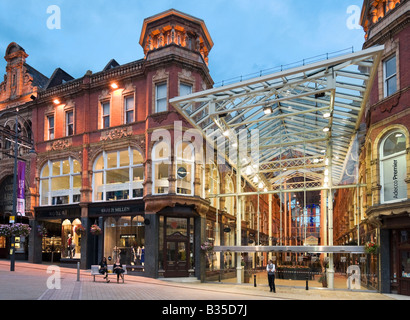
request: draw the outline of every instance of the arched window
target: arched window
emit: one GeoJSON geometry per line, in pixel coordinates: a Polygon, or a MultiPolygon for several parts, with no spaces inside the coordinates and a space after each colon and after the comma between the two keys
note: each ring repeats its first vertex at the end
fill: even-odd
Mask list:
{"type": "MultiPolygon", "coordinates": [[[[220,192],[220,183],[219,172],[217,166],[213,163],[210,164],[209,181],[209,189],[207,190],[207,194],[219,194],[220,192]]],[[[217,198],[212,198],[211,200],[210,198],[211,205],[215,208],[219,209],[219,199],[217,198]]]]}
{"type": "Polygon", "coordinates": [[[176,147],[176,182],[177,194],[190,195],[194,195],[194,191],[195,163],[195,154],[193,144],[185,142],[179,142],[176,147]]]}
{"type": "Polygon", "coordinates": [[[80,190],[82,185],[81,180],[81,165],[78,161],[70,157],[68,159],[56,161],[49,161],[42,167],[40,175],[40,206],[67,204],[79,203],[81,196],[80,190]]]}
{"type": "MultiPolygon", "coordinates": [[[[225,197],[225,207],[228,213],[233,215],[235,212],[234,213],[235,201],[235,197],[225,197]]],[[[226,176],[225,181],[225,193],[227,194],[231,194],[235,193],[234,185],[231,177],[230,176],[226,176]]]]}
{"type": "Polygon", "coordinates": [[[93,167],[93,201],[111,201],[141,198],[143,197],[143,188],[144,174],[143,157],[139,151],[129,147],[127,150],[103,152],[96,160],[93,167]]]}
{"type": "Polygon", "coordinates": [[[153,185],[152,194],[167,194],[169,189],[169,165],[171,164],[170,160],[170,156],[171,152],[170,147],[165,141],[162,141],[157,143],[154,147],[152,151],[152,165],[153,185]]]}
{"type": "Polygon", "coordinates": [[[405,180],[407,175],[406,154],[406,136],[400,131],[395,131],[388,134],[386,138],[382,142],[380,146],[380,180],[382,188],[381,189],[381,203],[385,203],[406,200],[407,198],[407,186],[405,180]]]}

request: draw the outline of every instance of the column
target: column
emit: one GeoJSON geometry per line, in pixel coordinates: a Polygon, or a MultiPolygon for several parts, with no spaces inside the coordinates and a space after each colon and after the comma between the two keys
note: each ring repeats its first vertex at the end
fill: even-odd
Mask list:
{"type": "Polygon", "coordinates": [[[159,219],[158,215],[154,212],[146,212],[145,215],[145,268],[145,275],[152,278],[156,278],[158,275],[158,264],[159,232],[159,219]]]}

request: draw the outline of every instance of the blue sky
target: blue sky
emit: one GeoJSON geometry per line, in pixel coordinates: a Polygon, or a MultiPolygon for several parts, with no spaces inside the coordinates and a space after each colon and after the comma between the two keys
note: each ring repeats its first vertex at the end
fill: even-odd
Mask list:
{"type": "MultiPolygon", "coordinates": [[[[4,57],[5,50],[10,42],[16,42],[24,48],[29,55],[27,63],[49,77],[58,66],[76,78],[82,77],[88,69],[94,72],[101,71],[112,57],[122,64],[143,58],[143,52],[138,42],[144,18],[151,16],[171,8],[179,10],[204,20],[214,42],[214,46],[209,57],[210,74],[216,82],[257,72],[322,54],[352,47],[357,51],[361,50],[364,39],[364,30],[352,28],[354,11],[347,12],[349,7],[361,8],[364,0],[174,0],[27,0],[0,0],[0,56],[4,57]],[[51,15],[46,9],[52,5],[58,6],[61,11],[61,29],[49,29],[46,24],[51,15]]],[[[0,58],[0,73],[5,74],[6,61],[0,58]]]]}

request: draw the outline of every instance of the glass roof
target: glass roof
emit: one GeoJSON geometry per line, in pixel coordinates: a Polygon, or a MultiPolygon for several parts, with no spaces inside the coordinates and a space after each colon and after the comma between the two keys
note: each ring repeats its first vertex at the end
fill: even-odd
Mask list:
{"type": "Polygon", "coordinates": [[[358,154],[364,135],[362,117],[384,47],[380,46],[260,77],[172,99],[169,101],[207,140],[216,149],[236,168],[240,165],[242,175],[256,188],[271,191],[283,188],[283,183],[294,177],[303,178],[302,183],[288,184],[286,188],[303,189],[324,188],[357,183],[357,174],[358,154]]]}

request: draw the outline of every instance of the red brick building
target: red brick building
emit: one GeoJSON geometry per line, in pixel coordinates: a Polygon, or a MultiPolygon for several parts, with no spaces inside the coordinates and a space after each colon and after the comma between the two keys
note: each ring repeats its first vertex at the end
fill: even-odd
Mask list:
{"type": "MultiPolygon", "coordinates": [[[[234,244],[235,204],[232,199],[208,200],[206,195],[235,187],[235,174],[228,165],[216,165],[217,161],[205,163],[202,152],[205,147],[196,147],[195,133],[190,133],[191,127],[167,101],[172,98],[210,88],[214,85],[208,69],[208,55],[214,45],[203,20],[175,10],[169,10],[144,20],[140,40],[145,56],[141,59],[120,66],[113,58],[101,72],[88,72],[77,80],[59,67],[27,105],[31,113],[37,158],[30,165],[30,204],[34,232],[30,238],[29,261],[37,263],[48,260],[70,266],[80,262],[82,268],[88,268],[105,257],[114,259],[119,253],[122,263],[135,270],[140,270],[150,277],[177,277],[193,275],[203,279],[206,269],[217,263],[231,269],[232,259],[221,254],[208,261],[201,252],[201,243],[208,239],[217,244],[234,244]],[[102,234],[96,236],[89,231],[94,224],[101,228],[102,234]],[[224,264],[224,259],[231,261],[224,264]]],[[[243,243],[255,243],[258,225],[261,232],[260,239],[267,242],[268,222],[268,196],[260,200],[260,214],[256,213],[257,197],[251,197],[245,202],[243,243]]]]}
{"type": "Polygon", "coordinates": [[[366,135],[361,148],[359,178],[367,187],[360,191],[340,191],[336,199],[335,235],[341,243],[358,242],[363,245],[368,242],[374,242],[380,245],[380,257],[376,255],[371,256],[369,273],[375,273],[374,286],[382,292],[388,293],[393,292],[410,296],[410,253],[409,249],[410,237],[410,185],[410,133],[410,111],[409,107],[410,95],[410,76],[408,70],[410,66],[410,2],[405,0],[379,1],[366,0],[363,4],[361,23],[365,32],[364,49],[377,45],[385,45],[385,51],[376,76],[376,80],[371,92],[363,121],[366,126],[366,135]]]}

